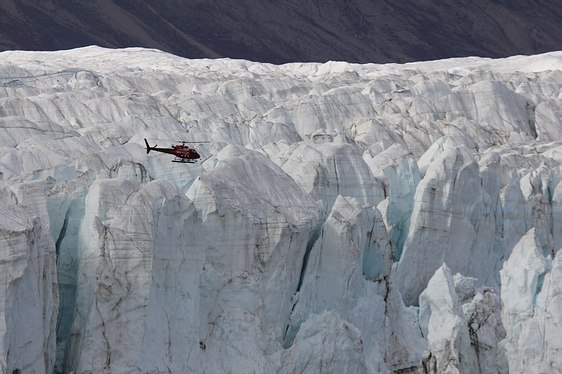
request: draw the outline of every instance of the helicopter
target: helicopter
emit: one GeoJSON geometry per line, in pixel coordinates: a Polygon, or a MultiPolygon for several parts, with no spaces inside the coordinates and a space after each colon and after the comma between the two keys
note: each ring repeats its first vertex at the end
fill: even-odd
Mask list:
{"type": "Polygon", "coordinates": [[[171,162],[186,163],[196,163],[199,158],[201,157],[197,151],[186,144],[187,143],[194,143],[192,142],[181,141],[181,144],[171,145],[171,148],[158,148],[157,145],[151,147],[148,142],[146,138],[144,138],[147,154],[151,151],[155,151],[174,155],[176,158],[171,162]]]}

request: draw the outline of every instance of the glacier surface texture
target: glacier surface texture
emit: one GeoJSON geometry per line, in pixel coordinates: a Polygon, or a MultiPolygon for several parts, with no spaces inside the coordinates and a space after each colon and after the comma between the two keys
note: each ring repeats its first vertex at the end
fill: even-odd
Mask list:
{"type": "Polygon", "coordinates": [[[238,60],[189,60],[154,50],[136,48],[120,50],[89,47],[66,52],[0,52],[0,372],[12,373],[562,373],[562,128],[562,52],[502,59],[468,58],[418,63],[357,65],[341,62],[271,65],[238,60]],[[193,142],[203,158],[196,164],[172,163],[173,155],[145,151],[144,138],[162,148],[182,140],[193,142]]]}

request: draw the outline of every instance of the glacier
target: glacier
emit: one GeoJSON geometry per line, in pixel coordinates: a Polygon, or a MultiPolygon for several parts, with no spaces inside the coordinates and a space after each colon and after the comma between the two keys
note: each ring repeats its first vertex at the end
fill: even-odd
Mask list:
{"type": "Polygon", "coordinates": [[[0,263],[3,275],[0,290],[0,369],[6,373],[320,373],[554,373],[562,370],[561,346],[562,208],[562,52],[497,59],[473,57],[403,64],[297,63],[275,65],[228,59],[185,59],[156,50],[137,48],[114,50],[94,46],[55,52],[1,51],[0,55],[0,263]],[[203,159],[197,164],[172,164],[170,155],[145,152],[143,138],[163,146],[184,140],[194,142],[203,159]]]}

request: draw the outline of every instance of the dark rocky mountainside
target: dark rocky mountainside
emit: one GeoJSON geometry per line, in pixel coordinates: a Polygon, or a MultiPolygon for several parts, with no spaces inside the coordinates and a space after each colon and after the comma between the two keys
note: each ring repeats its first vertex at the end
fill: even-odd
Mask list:
{"type": "Polygon", "coordinates": [[[235,1],[213,0],[87,0],[1,0],[0,5],[0,50],[58,50],[94,44],[107,47],[139,46],[156,48],[189,58],[210,57],[228,57],[275,63],[338,60],[354,62],[400,62],[469,56],[501,57],[518,54],[532,54],[562,49],[562,3],[558,0],[400,0],[239,0],[235,1]]]}

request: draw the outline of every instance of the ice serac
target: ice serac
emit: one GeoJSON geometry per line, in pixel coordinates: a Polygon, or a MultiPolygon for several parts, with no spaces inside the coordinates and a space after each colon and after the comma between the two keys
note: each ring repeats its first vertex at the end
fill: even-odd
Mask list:
{"type": "Polygon", "coordinates": [[[202,219],[205,239],[205,262],[201,278],[201,340],[206,346],[207,362],[222,361],[224,365],[235,364],[239,357],[225,347],[238,344],[240,331],[220,325],[236,318],[244,318],[240,326],[259,325],[259,330],[252,328],[249,332],[259,332],[259,336],[254,336],[269,353],[277,350],[283,339],[292,306],[291,299],[298,287],[302,271],[306,264],[307,249],[313,240],[321,218],[322,207],[310,197],[279,167],[263,154],[237,146],[227,146],[217,154],[214,167],[199,177],[187,193],[194,203],[202,219]]]}
{"type": "Polygon", "coordinates": [[[468,275],[478,276],[487,273],[492,265],[482,260],[481,251],[486,252],[492,237],[492,231],[487,223],[490,208],[488,195],[483,192],[479,168],[471,153],[465,145],[448,138],[441,141],[436,149],[427,151],[436,153],[426,170],[424,177],[417,186],[408,235],[394,277],[407,305],[415,305],[420,294],[435,271],[445,262],[455,271],[468,275]]]}
{"type": "Polygon", "coordinates": [[[385,208],[383,213],[389,232],[394,254],[393,258],[396,262],[401,257],[402,251],[408,232],[416,188],[421,178],[416,160],[406,147],[401,144],[395,144],[381,152],[377,152],[376,147],[366,150],[363,156],[372,172],[375,177],[382,181],[386,197],[386,201],[381,203],[385,208]]]}
{"type": "MultiPolygon", "coordinates": [[[[324,310],[335,310],[349,320],[353,310],[363,298],[366,302],[380,301],[378,307],[373,305],[373,310],[384,310],[383,302],[377,296],[377,287],[367,281],[381,281],[389,272],[391,264],[391,248],[380,213],[374,208],[363,208],[353,199],[339,196],[330,214],[321,229],[317,240],[309,253],[307,264],[291,318],[291,325],[287,333],[286,339],[290,345],[299,326],[307,317],[309,313],[318,313],[324,310]],[[335,278],[333,274],[341,274],[335,278]]],[[[352,321],[364,325],[368,321],[352,321]]]]}
{"type": "MultiPolygon", "coordinates": [[[[362,342],[361,350],[364,361],[371,370],[380,371],[399,369],[412,366],[419,360],[416,344],[421,345],[420,336],[416,337],[414,325],[406,322],[400,297],[393,297],[396,293],[388,279],[392,262],[392,251],[387,233],[380,212],[374,207],[362,206],[353,198],[338,196],[330,214],[321,228],[319,236],[310,252],[299,292],[294,297],[295,306],[291,315],[291,323],[286,334],[285,345],[297,344],[304,323],[311,318],[315,320],[327,317],[311,317],[311,314],[320,314],[324,311],[328,311],[357,329],[362,342]],[[401,329],[404,334],[392,340],[393,331],[401,329]],[[406,345],[408,353],[404,355],[398,354],[405,351],[406,345]],[[412,340],[400,339],[406,335],[412,340]],[[394,311],[387,315],[388,310],[394,311]]],[[[327,368],[330,371],[338,371],[335,366],[327,368]]]]}
{"type": "Polygon", "coordinates": [[[544,256],[541,245],[533,228],[517,243],[501,271],[502,285],[502,299],[504,307],[502,311],[502,319],[507,335],[501,343],[505,356],[505,370],[511,372],[542,373],[562,371],[562,361],[559,354],[562,348],[559,337],[562,332],[561,328],[562,316],[561,292],[562,262],[559,251],[554,259],[544,256]]]}
{"type": "Polygon", "coordinates": [[[552,99],[543,101],[538,105],[536,106],[533,117],[538,139],[545,142],[555,141],[559,140],[562,136],[559,124],[559,119],[562,118],[562,99],[558,98],[559,99],[552,99]]]}
{"type": "Polygon", "coordinates": [[[8,373],[20,372],[45,373],[52,371],[55,359],[56,319],[58,299],[57,297],[54,248],[51,242],[44,240],[44,228],[41,220],[33,210],[15,204],[7,191],[3,190],[0,193],[0,238],[0,270],[2,274],[0,285],[0,371],[8,373]]]}
{"type": "Polygon", "coordinates": [[[85,212],[79,237],[80,245],[78,257],[79,273],[76,294],[76,309],[63,372],[125,372],[138,370],[184,372],[192,371],[197,365],[198,341],[199,275],[203,260],[203,253],[199,245],[200,221],[193,205],[176,187],[165,181],[154,181],[142,186],[124,179],[98,179],[90,189],[85,201],[85,212]]]}
{"type": "Polygon", "coordinates": [[[445,263],[434,274],[427,287],[420,296],[420,326],[422,333],[428,340],[428,349],[422,362],[422,370],[427,373],[473,373],[478,372],[477,358],[470,345],[471,343],[468,328],[465,322],[462,308],[455,290],[451,271],[445,263]]]}
{"type": "Polygon", "coordinates": [[[329,213],[338,195],[355,197],[361,204],[376,205],[384,198],[384,192],[382,184],[378,179],[374,178],[367,164],[363,159],[361,150],[351,141],[344,136],[323,131],[319,131],[311,135],[311,139],[293,145],[281,151],[272,158],[285,172],[293,178],[302,189],[314,198],[322,200],[326,214],[329,213]]]}
{"type": "Polygon", "coordinates": [[[268,356],[267,347],[263,344],[267,340],[263,334],[261,328],[262,323],[259,317],[245,309],[233,307],[227,307],[224,311],[213,323],[213,332],[196,346],[200,351],[200,366],[193,372],[210,373],[230,373],[234,372],[245,373],[272,373],[277,371],[276,361],[268,356]]]}
{"type": "Polygon", "coordinates": [[[492,80],[482,80],[471,85],[465,90],[462,89],[449,96],[444,100],[438,102],[445,111],[447,116],[463,116],[470,120],[474,120],[480,123],[486,123],[488,129],[504,134],[506,136],[520,140],[530,140],[534,134],[534,130],[530,125],[527,110],[527,102],[525,98],[512,90],[503,82],[492,80]]]}
{"type": "Polygon", "coordinates": [[[501,317],[501,301],[499,296],[491,287],[478,287],[476,278],[469,277],[465,277],[458,273],[453,276],[455,289],[458,299],[461,304],[464,315],[464,320],[466,324],[470,338],[471,347],[476,357],[478,372],[499,372],[498,368],[502,359],[502,355],[498,347],[501,340],[505,338],[505,331],[502,324],[501,317]]]}
{"type": "Polygon", "coordinates": [[[357,373],[361,374],[372,373],[391,373],[385,366],[380,366],[382,359],[378,357],[369,359],[380,364],[376,367],[369,366],[364,353],[364,335],[356,327],[340,317],[336,311],[328,311],[318,315],[314,314],[302,324],[293,344],[283,355],[282,366],[278,372],[282,374],[297,373],[317,373],[321,370],[326,372],[343,373],[357,373]]]}

